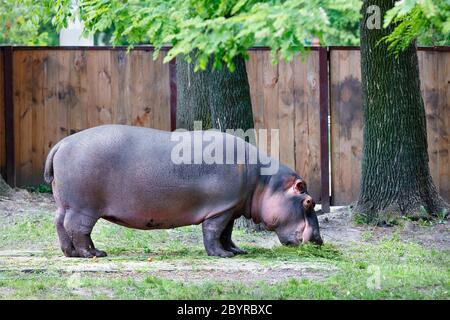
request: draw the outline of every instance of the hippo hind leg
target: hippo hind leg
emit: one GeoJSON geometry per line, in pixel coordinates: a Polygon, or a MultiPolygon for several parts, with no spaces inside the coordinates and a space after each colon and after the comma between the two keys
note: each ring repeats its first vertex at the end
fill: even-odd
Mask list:
{"type": "Polygon", "coordinates": [[[241,249],[236,246],[232,240],[232,233],[234,225],[234,219],[232,219],[228,224],[224,230],[221,236],[220,240],[222,245],[225,250],[232,252],[235,254],[247,254],[247,251],[241,249]]]}
{"type": "Polygon", "coordinates": [[[106,252],[96,249],[91,238],[91,233],[94,226],[98,219],[95,214],[89,214],[89,212],[79,212],[69,209],[66,213],[64,220],[64,227],[72,243],[76,253],[76,254],[72,256],[88,258],[95,257],[106,257],[106,252]]]}
{"type": "Polygon", "coordinates": [[[61,249],[66,257],[74,257],[78,256],[76,251],[71,240],[64,227],[65,210],[61,208],[58,208],[55,218],[55,224],[60,244],[61,248],[61,249]]]}
{"type": "Polygon", "coordinates": [[[221,239],[223,233],[229,223],[232,219],[232,213],[224,213],[219,215],[212,218],[206,220],[202,223],[202,227],[204,244],[206,251],[209,256],[232,257],[235,255],[234,253],[225,249],[222,244],[221,239]]]}

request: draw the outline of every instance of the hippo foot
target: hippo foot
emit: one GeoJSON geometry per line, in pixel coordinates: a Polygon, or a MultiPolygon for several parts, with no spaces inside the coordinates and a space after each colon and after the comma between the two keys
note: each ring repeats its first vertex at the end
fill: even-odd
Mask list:
{"type": "Polygon", "coordinates": [[[225,243],[223,243],[223,248],[227,251],[229,251],[235,254],[235,255],[240,254],[247,254],[248,252],[244,250],[239,248],[230,240],[229,242],[225,243]]]}
{"type": "Polygon", "coordinates": [[[83,258],[103,257],[107,256],[106,252],[100,250],[94,249],[83,249],[77,250],[73,249],[65,250],[63,249],[64,254],[66,257],[83,258]]]}
{"type": "Polygon", "coordinates": [[[106,257],[107,255],[108,254],[104,251],[96,249],[90,249],[90,251],[94,256],[99,257],[106,257]]]}
{"type": "Polygon", "coordinates": [[[237,247],[232,247],[228,250],[235,254],[247,254],[249,253],[245,250],[241,249],[237,247]]]}
{"type": "Polygon", "coordinates": [[[84,258],[93,258],[95,255],[90,251],[92,250],[82,249],[80,250],[78,250],[79,257],[84,258]]]}
{"type": "Polygon", "coordinates": [[[215,250],[213,251],[209,251],[208,254],[210,256],[216,256],[226,258],[230,258],[234,256],[235,255],[234,253],[230,251],[220,250],[215,250]]]}
{"type": "Polygon", "coordinates": [[[107,255],[106,252],[100,250],[94,249],[96,248],[93,248],[89,249],[84,249],[78,250],[78,257],[85,258],[101,257],[105,257],[107,255]]]}
{"type": "Polygon", "coordinates": [[[61,249],[66,257],[78,257],[78,254],[76,250],[72,247],[73,248],[61,248],[61,249]]]}

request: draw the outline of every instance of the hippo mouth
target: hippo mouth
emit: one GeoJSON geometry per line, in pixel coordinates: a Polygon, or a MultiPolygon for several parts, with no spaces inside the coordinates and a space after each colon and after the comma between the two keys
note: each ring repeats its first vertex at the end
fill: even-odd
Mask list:
{"type": "Polygon", "coordinates": [[[305,225],[300,231],[297,231],[290,237],[279,241],[284,245],[294,247],[310,242],[311,242],[317,245],[322,245],[323,241],[321,237],[317,237],[317,238],[313,236],[313,230],[305,225]]]}
{"type": "Polygon", "coordinates": [[[307,225],[303,228],[302,235],[302,242],[305,243],[309,242],[313,243],[317,245],[322,245],[323,243],[323,241],[321,237],[318,228],[317,230],[309,225],[307,225]]]}
{"type": "Polygon", "coordinates": [[[284,241],[281,242],[281,243],[286,246],[295,247],[299,245],[302,241],[302,239],[301,239],[297,241],[288,240],[284,241]]]}
{"type": "Polygon", "coordinates": [[[288,237],[281,239],[280,237],[280,242],[284,245],[293,247],[296,246],[301,245],[299,244],[303,243],[303,238],[302,236],[305,229],[305,227],[304,225],[301,229],[301,230],[296,231],[293,233],[288,237]]]}

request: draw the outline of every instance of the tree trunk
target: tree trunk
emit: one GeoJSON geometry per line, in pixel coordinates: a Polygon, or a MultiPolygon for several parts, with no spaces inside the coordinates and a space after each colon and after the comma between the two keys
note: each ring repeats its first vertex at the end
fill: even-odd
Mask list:
{"type": "MultiPolygon", "coordinates": [[[[194,63],[187,63],[182,56],[176,59],[177,96],[176,127],[185,129],[190,131],[194,130],[194,121],[202,121],[203,130],[212,129],[211,117],[211,113],[209,101],[209,73],[207,70],[203,71],[194,72],[194,63]]],[[[209,64],[207,68],[211,68],[209,64]]]]}
{"type": "Polygon", "coordinates": [[[211,108],[211,114],[213,127],[222,131],[229,129],[241,129],[244,131],[254,128],[253,116],[252,109],[249,84],[246,69],[245,61],[243,57],[239,56],[234,60],[235,70],[232,74],[229,70],[224,67],[220,70],[212,70],[209,77],[210,85],[210,89],[209,101],[211,108]]]}
{"type": "Polygon", "coordinates": [[[363,150],[361,192],[354,212],[368,222],[385,222],[399,215],[406,215],[417,217],[424,213],[433,214],[442,213],[448,206],[439,195],[431,177],[428,162],[426,120],[424,104],[421,96],[418,60],[415,43],[396,56],[387,52],[387,46],[381,39],[392,31],[392,27],[375,29],[368,28],[367,21],[373,19],[373,11],[367,12],[368,6],[377,5],[381,10],[381,20],[387,10],[394,6],[395,0],[364,0],[360,30],[361,44],[361,63],[364,119],[364,146],[363,150]]]}
{"type": "MultiPolygon", "coordinates": [[[[244,58],[240,56],[234,59],[235,69],[232,73],[225,67],[219,70],[213,70],[211,61],[207,66],[206,70],[194,72],[195,61],[188,63],[181,57],[177,58],[176,64],[177,76],[177,128],[183,128],[189,130],[194,130],[194,121],[202,121],[202,129],[205,130],[213,128],[224,132],[228,129],[242,129],[245,131],[254,127],[249,85],[244,58]]],[[[241,217],[236,225],[240,227],[244,227],[251,230],[259,230],[262,228],[256,225],[250,220],[241,217]]]]}

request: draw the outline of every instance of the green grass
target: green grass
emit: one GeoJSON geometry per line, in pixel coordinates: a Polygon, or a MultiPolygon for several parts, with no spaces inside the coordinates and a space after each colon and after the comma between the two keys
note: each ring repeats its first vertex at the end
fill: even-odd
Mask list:
{"type": "MultiPolygon", "coordinates": [[[[344,246],[329,244],[319,247],[308,245],[295,248],[279,246],[269,250],[254,243],[259,239],[268,235],[249,233],[237,230],[234,234],[236,241],[250,254],[233,258],[237,263],[256,262],[269,266],[276,264],[309,262],[330,265],[336,270],[326,276],[316,279],[292,279],[274,283],[261,281],[253,282],[216,280],[195,282],[169,280],[153,276],[151,269],[137,270],[132,273],[120,273],[88,272],[77,274],[76,285],[71,285],[74,274],[70,272],[58,272],[45,268],[45,261],[41,271],[28,272],[10,271],[0,271],[0,297],[16,299],[106,299],[110,298],[125,299],[335,299],[450,299],[450,251],[427,249],[415,243],[403,242],[395,235],[377,242],[366,242],[371,239],[370,234],[363,234],[363,242],[344,246]]],[[[193,226],[172,230],[146,231],[132,230],[101,221],[94,230],[93,238],[98,247],[109,252],[109,262],[143,261],[150,256],[154,261],[181,262],[188,264],[203,263],[217,263],[220,259],[207,256],[202,246],[201,227],[193,226]]],[[[26,250],[35,249],[43,251],[43,256],[52,259],[61,256],[51,215],[43,212],[38,214],[1,217],[4,222],[0,226],[0,250],[22,249],[26,250]]],[[[53,263],[87,263],[84,259],[59,259],[53,263]]],[[[2,263],[0,255],[0,268],[2,263]]]]}
{"type": "Polygon", "coordinates": [[[16,249],[35,248],[37,245],[42,248],[48,248],[53,247],[57,242],[56,231],[53,222],[53,216],[47,213],[41,213],[30,215],[13,215],[6,217],[0,215],[0,219],[2,222],[0,225],[0,249],[16,249]]]}
{"type": "Polygon", "coordinates": [[[52,189],[50,185],[44,184],[40,184],[36,186],[32,186],[26,187],[24,188],[30,192],[41,193],[45,193],[52,194],[52,189]]]}

